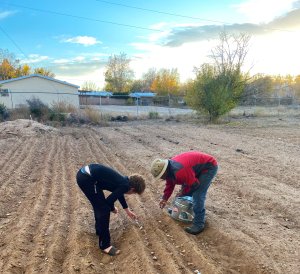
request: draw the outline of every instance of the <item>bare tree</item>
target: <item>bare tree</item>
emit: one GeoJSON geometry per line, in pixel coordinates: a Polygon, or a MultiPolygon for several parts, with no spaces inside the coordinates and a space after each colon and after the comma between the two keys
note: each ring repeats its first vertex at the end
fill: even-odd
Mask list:
{"type": "Polygon", "coordinates": [[[85,81],[81,87],[81,90],[86,91],[99,91],[99,89],[95,83],[91,81],[85,81]]]}
{"type": "Polygon", "coordinates": [[[240,71],[242,66],[244,65],[245,59],[248,53],[249,49],[249,44],[251,36],[247,34],[243,33],[237,34],[229,34],[225,32],[220,33],[220,42],[212,51],[211,57],[214,61],[214,64],[217,68],[220,73],[236,71],[236,70],[240,71]]]}
{"type": "Polygon", "coordinates": [[[150,91],[151,89],[152,84],[156,78],[157,74],[157,72],[155,68],[150,68],[147,72],[143,74],[142,79],[144,83],[144,85],[143,89],[146,91],[150,91]]]}

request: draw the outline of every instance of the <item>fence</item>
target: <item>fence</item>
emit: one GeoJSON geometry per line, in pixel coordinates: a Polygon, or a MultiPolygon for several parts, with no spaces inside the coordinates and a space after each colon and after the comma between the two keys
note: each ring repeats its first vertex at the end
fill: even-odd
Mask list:
{"type": "MultiPolygon", "coordinates": [[[[21,105],[27,105],[26,101],[33,97],[38,98],[43,102],[44,102],[43,98],[47,98],[47,102],[49,102],[49,96],[51,96],[53,102],[62,101],[68,103],[72,102],[76,107],[81,108],[91,107],[100,111],[113,114],[132,115],[136,116],[149,114],[151,112],[156,112],[160,115],[165,116],[169,116],[181,114],[190,114],[194,112],[190,109],[189,109],[185,102],[184,97],[180,96],[171,96],[137,97],[131,97],[122,95],[106,96],[88,96],[76,93],[59,93],[55,92],[51,93],[35,92],[6,92],[6,91],[0,94],[0,103],[4,103],[9,108],[15,108],[21,105]],[[20,104],[20,98],[23,100],[20,104]]],[[[300,99],[293,97],[258,97],[251,96],[242,99],[238,107],[231,111],[232,114],[241,115],[262,115],[275,115],[279,116],[288,115],[293,116],[300,115],[300,99]]]]}

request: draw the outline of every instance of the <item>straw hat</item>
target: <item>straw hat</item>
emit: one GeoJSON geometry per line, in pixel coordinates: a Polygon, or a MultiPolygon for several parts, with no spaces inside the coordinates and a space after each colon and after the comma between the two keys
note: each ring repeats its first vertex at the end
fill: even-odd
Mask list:
{"type": "Polygon", "coordinates": [[[151,167],[151,172],[155,179],[159,179],[165,172],[167,168],[168,164],[168,159],[156,159],[152,162],[151,167]]]}

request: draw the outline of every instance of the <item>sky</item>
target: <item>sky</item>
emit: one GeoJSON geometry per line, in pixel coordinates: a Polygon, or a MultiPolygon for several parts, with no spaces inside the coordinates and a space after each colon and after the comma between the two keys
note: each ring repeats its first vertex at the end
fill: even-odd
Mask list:
{"type": "Polygon", "coordinates": [[[300,75],[300,0],[198,0],[161,0],[143,1],[131,0],[127,1],[115,0],[110,1],[92,0],[46,0],[40,1],[0,0],[0,48],[15,54],[16,58],[33,67],[44,67],[55,73],[56,78],[79,86],[88,81],[95,83],[99,88],[103,88],[105,67],[110,56],[125,53],[131,60],[130,66],[134,70],[136,80],[151,68],[164,69],[177,68],[182,82],[195,77],[194,68],[210,60],[211,51],[219,42],[219,33],[224,30],[228,33],[248,33],[251,37],[249,49],[244,69],[252,74],[261,73],[275,75],[300,75]]]}

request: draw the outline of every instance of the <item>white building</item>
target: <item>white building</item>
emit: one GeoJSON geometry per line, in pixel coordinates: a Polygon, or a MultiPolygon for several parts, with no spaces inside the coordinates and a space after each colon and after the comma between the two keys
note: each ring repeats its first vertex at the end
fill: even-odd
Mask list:
{"type": "Polygon", "coordinates": [[[37,74],[32,74],[32,75],[0,81],[0,103],[2,103],[8,108],[14,108],[28,103],[25,101],[34,98],[38,98],[45,104],[50,106],[52,102],[62,101],[74,105],[75,107],[79,107],[79,103],[78,92],[79,86],[62,81],[49,77],[44,76],[37,74]]]}

